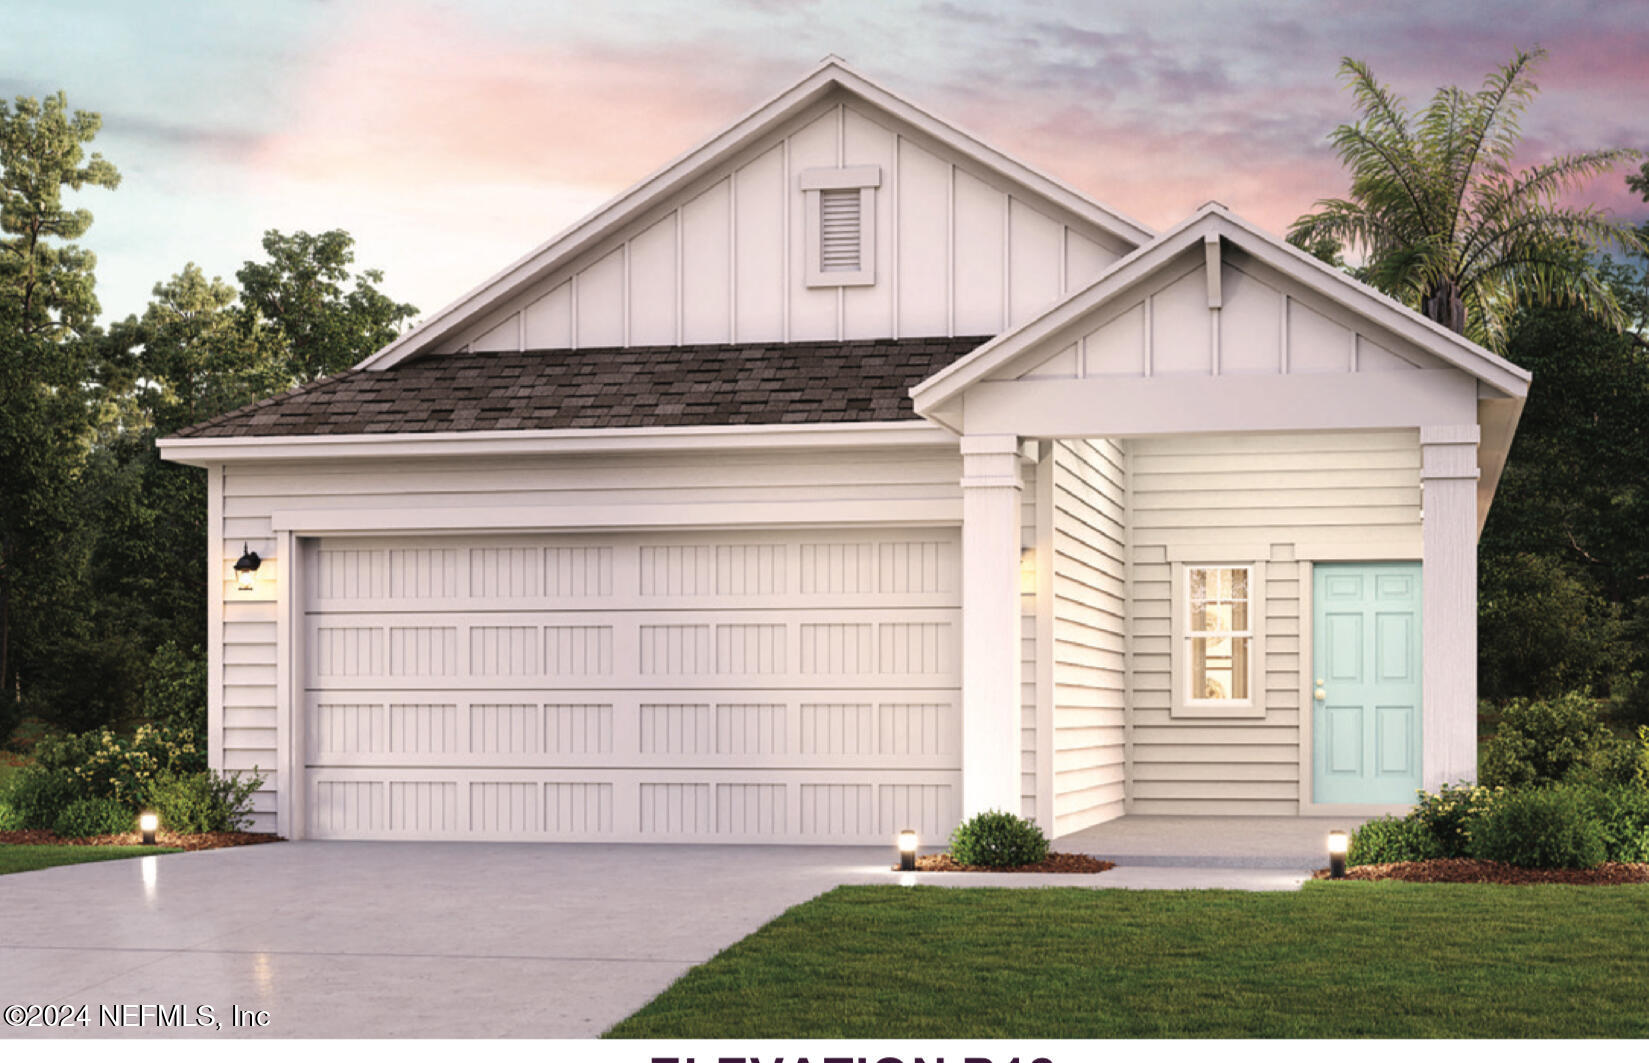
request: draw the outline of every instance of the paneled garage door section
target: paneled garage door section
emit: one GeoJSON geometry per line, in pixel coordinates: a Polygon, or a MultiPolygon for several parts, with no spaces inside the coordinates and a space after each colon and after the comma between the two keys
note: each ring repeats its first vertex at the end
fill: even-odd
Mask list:
{"type": "Polygon", "coordinates": [[[941,838],[956,824],[960,796],[958,547],[954,529],[443,540],[320,540],[306,550],[306,709],[300,741],[306,752],[305,816],[311,838],[884,843],[903,827],[941,838]]]}

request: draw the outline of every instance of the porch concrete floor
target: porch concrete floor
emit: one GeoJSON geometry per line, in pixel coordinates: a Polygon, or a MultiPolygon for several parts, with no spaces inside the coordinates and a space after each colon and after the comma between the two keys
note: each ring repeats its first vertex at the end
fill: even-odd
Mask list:
{"type": "Polygon", "coordinates": [[[1127,815],[1054,840],[1055,851],[1093,854],[1126,867],[1187,868],[1255,868],[1306,871],[1327,866],[1326,840],[1331,829],[1352,830],[1369,817],[1307,817],[1161,816],[1127,815]]]}

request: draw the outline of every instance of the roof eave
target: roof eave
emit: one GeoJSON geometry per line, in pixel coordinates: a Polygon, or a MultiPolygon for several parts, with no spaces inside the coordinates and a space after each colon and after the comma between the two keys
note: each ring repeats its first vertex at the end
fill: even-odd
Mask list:
{"type": "Polygon", "coordinates": [[[156,441],[163,459],[181,464],[201,466],[230,462],[513,455],[791,449],[956,446],[952,433],[923,419],[899,421],[588,429],[527,429],[402,433],[188,437],[171,436],[156,441]]]}

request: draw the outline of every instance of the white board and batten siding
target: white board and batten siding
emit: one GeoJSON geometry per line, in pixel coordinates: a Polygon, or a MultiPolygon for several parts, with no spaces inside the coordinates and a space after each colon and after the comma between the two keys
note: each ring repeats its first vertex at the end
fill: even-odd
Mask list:
{"type": "Polygon", "coordinates": [[[1421,557],[1420,450],[1415,430],[1189,436],[1129,440],[1133,631],[1129,812],[1147,814],[1296,814],[1302,799],[1301,655],[1311,652],[1302,642],[1306,560],[1374,560],[1421,557]],[[1254,670],[1262,679],[1263,716],[1213,719],[1173,711],[1172,628],[1175,564],[1253,564],[1264,593],[1263,659],[1254,670]]]}
{"type": "Polygon", "coordinates": [[[465,526],[438,515],[507,506],[580,509],[628,504],[727,504],[726,526],[737,527],[741,502],[833,498],[874,502],[955,499],[960,461],[939,449],[882,453],[863,463],[829,451],[726,457],[713,463],[689,456],[418,460],[387,468],[376,462],[276,463],[228,467],[221,475],[221,767],[270,773],[256,800],[255,829],[273,830],[282,731],[303,732],[301,761],[312,764],[306,825],[318,835],[383,836],[563,836],[562,797],[595,818],[601,837],[657,837],[661,825],[697,840],[886,840],[882,818],[912,818],[929,836],[949,832],[957,794],[956,527],[609,533],[523,542],[475,534],[417,540],[304,539],[301,684],[323,698],[303,721],[280,721],[279,628],[288,562],[271,522],[277,511],[384,510],[429,512],[438,526],[465,526]],[[236,591],[229,567],[245,543],[267,557],[254,593],[236,591]],[[602,779],[613,783],[611,819],[602,819],[602,779]],[[525,599],[507,589],[524,579],[542,591],[525,599]],[[537,820],[498,818],[530,806],[537,820]]]}
{"type": "Polygon", "coordinates": [[[1007,377],[1027,380],[1177,376],[1236,376],[1399,371],[1440,368],[1442,362],[1234,250],[1221,260],[1217,300],[1211,300],[1206,258],[1200,254],[1183,255],[1117,297],[1054,343],[1056,353],[1007,377]]]}
{"type": "Polygon", "coordinates": [[[1044,464],[1052,489],[1047,493],[1053,555],[1051,650],[1053,831],[1058,836],[1122,815],[1124,800],[1126,687],[1127,667],[1127,455],[1115,440],[1075,440],[1054,442],[1050,460],[1044,464]]]}
{"type": "Polygon", "coordinates": [[[870,107],[839,96],[806,111],[731,165],[673,201],[662,202],[631,230],[587,252],[523,295],[496,307],[450,345],[477,351],[996,334],[1023,321],[1088,281],[1132,248],[870,107]],[[806,170],[875,167],[881,180],[874,190],[874,284],[846,286],[808,286],[806,264],[808,214],[799,179],[806,170]]]}

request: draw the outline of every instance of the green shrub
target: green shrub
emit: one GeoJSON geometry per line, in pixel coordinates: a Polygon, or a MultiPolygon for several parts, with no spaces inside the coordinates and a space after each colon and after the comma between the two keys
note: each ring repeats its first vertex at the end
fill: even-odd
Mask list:
{"type": "Polygon", "coordinates": [[[1471,856],[1532,868],[1592,868],[1606,860],[1607,848],[1603,827],[1592,815],[1580,792],[1573,788],[1563,787],[1508,791],[1471,827],[1471,856]]]}
{"type": "Polygon", "coordinates": [[[17,829],[34,830],[50,830],[61,812],[82,795],[74,777],[62,771],[49,770],[36,765],[23,769],[12,776],[1,799],[9,808],[17,829]]]}
{"type": "Polygon", "coordinates": [[[1600,744],[1590,758],[1572,768],[1564,780],[1586,786],[1605,787],[1620,785],[1639,786],[1641,749],[1637,740],[1618,738],[1611,732],[1600,744]]]}
{"type": "Polygon", "coordinates": [[[83,798],[70,803],[56,818],[51,829],[62,838],[76,838],[131,832],[134,825],[134,813],[122,803],[109,798],[83,798]]]}
{"type": "Polygon", "coordinates": [[[205,736],[207,728],[205,653],[198,646],[184,650],[172,641],[158,646],[149,662],[144,681],[142,703],[145,716],[154,724],[180,735],[189,734],[198,740],[205,736]]]}
{"type": "Polygon", "coordinates": [[[1436,858],[1441,854],[1431,832],[1414,818],[1383,817],[1365,823],[1353,832],[1346,861],[1350,866],[1404,862],[1436,858]]]}
{"type": "Polygon", "coordinates": [[[43,769],[61,773],[75,781],[76,797],[104,797],[116,800],[135,811],[144,800],[153,779],[163,773],[188,774],[206,770],[205,750],[192,734],[144,724],[130,737],[118,736],[106,729],[67,736],[42,738],[35,748],[36,764],[43,769]]]}
{"type": "Polygon", "coordinates": [[[1004,811],[986,811],[958,825],[950,839],[950,856],[959,864],[992,867],[1013,867],[1036,863],[1046,858],[1049,850],[1048,842],[1040,828],[1032,822],[1004,811]]]}
{"type": "Polygon", "coordinates": [[[1429,836],[1435,856],[1449,858],[1464,857],[1469,852],[1471,824],[1491,807],[1496,796],[1503,791],[1483,786],[1451,786],[1446,784],[1435,794],[1421,792],[1415,809],[1407,818],[1429,836]]]}
{"type": "Polygon", "coordinates": [[[241,773],[231,776],[206,771],[183,775],[168,773],[159,776],[151,783],[146,806],[157,814],[164,829],[180,833],[194,833],[241,830],[250,820],[252,795],[261,784],[257,773],[241,773]]]}
{"type": "Polygon", "coordinates": [[[1547,700],[1514,699],[1505,705],[1499,726],[1483,750],[1481,780],[1487,786],[1521,787],[1561,782],[1578,771],[1602,772],[1610,768],[1615,748],[1620,742],[1598,718],[1597,708],[1589,697],[1578,692],[1547,700]]]}
{"type": "Polygon", "coordinates": [[[0,831],[7,831],[24,829],[21,815],[16,810],[5,796],[0,796],[0,831]]]}
{"type": "Polygon", "coordinates": [[[1649,790],[1634,784],[1600,787],[1587,787],[1579,790],[1578,795],[1590,818],[1599,825],[1604,839],[1606,859],[1618,862],[1649,862],[1649,790]]]}

